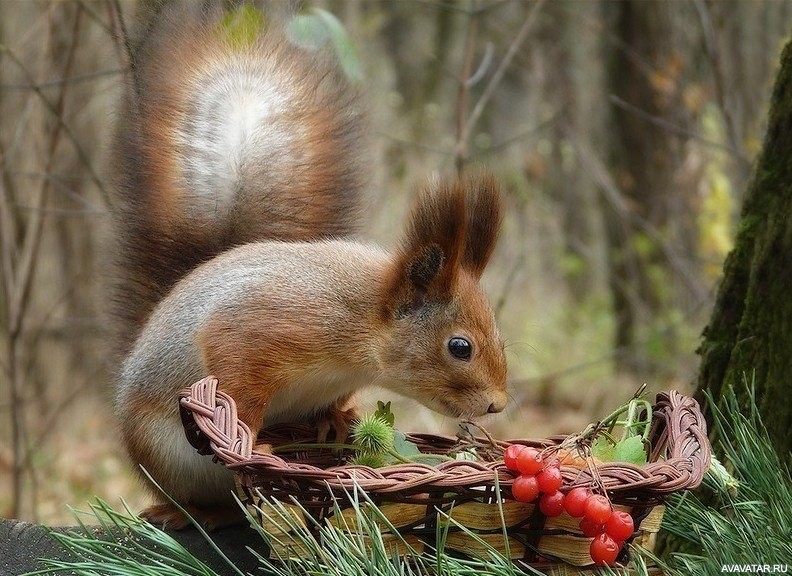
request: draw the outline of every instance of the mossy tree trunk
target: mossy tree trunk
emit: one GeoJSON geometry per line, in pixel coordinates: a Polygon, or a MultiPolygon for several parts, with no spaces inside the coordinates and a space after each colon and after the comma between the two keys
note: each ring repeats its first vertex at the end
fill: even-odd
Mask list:
{"type": "Polygon", "coordinates": [[[724,265],[724,274],[710,322],[704,332],[700,349],[701,363],[697,382],[699,393],[707,389],[716,400],[732,384],[742,402],[748,402],[744,379],[754,383],[759,411],[780,455],[786,458],[792,448],[792,40],[783,49],[780,68],[773,92],[765,140],[744,200],[740,224],[735,244],[724,265]]]}

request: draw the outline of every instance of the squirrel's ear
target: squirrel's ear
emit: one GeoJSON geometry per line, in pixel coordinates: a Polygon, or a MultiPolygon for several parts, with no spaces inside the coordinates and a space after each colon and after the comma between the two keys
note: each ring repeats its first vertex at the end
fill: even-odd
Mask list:
{"type": "Polygon", "coordinates": [[[410,215],[405,233],[395,259],[390,275],[386,283],[385,307],[387,312],[406,315],[422,307],[427,300],[443,301],[450,298],[464,249],[467,226],[467,192],[460,182],[452,179],[438,182],[420,193],[410,215]]]}
{"type": "Polygon", "coordinates": [[[499,185],[494,176],[490,173],[485,172],[476,176],[468,177],[465,181],[464,185],[467,191],[467,208],[468,212],[466,238],[464,253],[460,264],[475,277],[480,278],[495,247],[502,217],[499,185]]]}

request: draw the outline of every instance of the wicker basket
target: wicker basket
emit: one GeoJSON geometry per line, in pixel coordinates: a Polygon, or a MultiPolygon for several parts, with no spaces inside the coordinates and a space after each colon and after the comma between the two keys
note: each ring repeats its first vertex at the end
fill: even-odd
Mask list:
{"type": "MultiPolygon", "coordinates": [[[[580,533],[577,520],[565,514],[547,520],[534,505],[513,501],[510,486],[515,474],[505,468],[502,460],[487,462],[455,460],[432,466],[421,464],[400,464],[374,469],[365,466],[343,465],[331,450],[296,450],[275,455],[255,451],[256,442],[278,445],[315,442],[316,430],[306,426],[280,425],[268,428],[256,439],[246,425],[238,420],[234,400],[218,388],[217,378],[207,377],[181,393],[182,417],[189,440],[203,454],[214,454],[219,461],[237,472],[240,495],[268,532],[278,536],[290,530],[285,526],[272,524],[256,512],[262,499],[277,498],[293,511],[297,522],[316,534],[316,523],[306,520],[294,500],[316,519],[354,527],[348,516],[355,513],[348,498],[359,486],[402,536],[383,534],[386,539],[390,538],[399,554],[421,553],[426,545],[432,546],[438,522],[448,522],[446,514],[496,549],[506,554],[503,524],[507,526],[509,556],[518,563],[548,570],[560,563],[573,575],[577,567],[590,566],[589,545],[591,540],[580,533]],[[334,502],[342,509],[342,518],[333,517],[334,502]]],[[[605,488],[615,507],[629,512],[633,516],[637,530],[630,540],[651,548],[654,534],[658,532],[667,495],[698,487],[711,461],[705,421],[695,400],[673,391],[657,395],[650,435],[653,450],[649,463],[642,466],[616,462],[604,463],[596,467],[599,484],[605,488]]],[[[486,554],[478,540],[452,524],[445,544],[446,549],[466,555],[486,554]]],[[[458,446],[458,438],[412,433],[407,437],[425,453],[444,454],[458,446]]],[[[595,483],[589,470],[563,465],[564,492],[577,485],[591,486],[595,483]]],[[[516,443],[543,448],[560,443],[565,436],[536,440],[495,441],[501,448],[516,443]]],[[[626,562],[626,547],[618,561],[626,562]]]]}

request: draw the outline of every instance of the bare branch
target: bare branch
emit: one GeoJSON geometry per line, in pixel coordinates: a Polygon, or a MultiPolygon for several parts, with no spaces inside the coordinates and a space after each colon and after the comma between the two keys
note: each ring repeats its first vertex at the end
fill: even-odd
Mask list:
{"type": "Polygon", "coordinates": [[[478,13],[473,9],[469,18],[465,44],[465,55],[458,85],[456,113],[456,143],[454,153],[454,162],[457,173],[461,174],[467,157],[468,147],[468,139],[465,133],[465,117],[467,113],[469,95],[471,84],[469,80],[475,50],[476,38],[478,33],[479,19],[478,13]]]}
{"type": "Polygon", "coordinates": [[[521,250],[514,263],[511,267],[493,309],[495,317],[499,318],[502,311],[507,302],[508,297],[514,282],[525,260],[525,252],[521,250]]]}
{"type": "Polygon", "coordinates": [[[732,145],[727,145],[711,140],[705,138],[694,132],[681,127],[661,117],[651,114],[613,94],[609,94],[609,99],[614,105],[635,115],[635,116],[645,120],[650,123],[671,133],[694,140],[711,147],[723,150],[734,156],[741,161],[748,161],[739,149],[735,149],[732,145]]]}
{"type": "Polygon", "coordinates": [[[76,84],[89,81],[108,76],[113,76],[125,72],[123,68],[112,69],[77,75],[73,76],[54,79],[42,82],[32,85],[27,83],[23,84],[0,84],[0,89],[7,90],[27,90],[38,89],[40,90],[65,84],[76,84]]]}
{"type": "Polygon", "coordinates": [[[12,201],[5,161],[5,152],[2,141],[0,141],[0,170],[2,170],[2,178],[0,178],[0,222],[1,226],[0,247],[2,262],[2,276],[4,291],[6,299],[6,306],[10,306],[15,284],[14,272],[15,258],[17,251],[17,223],[12,211],[12,201]]]}
{"type": "Polygon", "coordinates": [[[468,87],[473,87],[484,78],[492,63],[495,50],[492,42],[487,42],[485,45],[485,52],[477,69],[465,82],[468,87]]]}
{"type": "Polygon", "coordinates": [[[550,117],[536,125],[520,133],[505,139],[490,146],[487,149],[479,151],[469,156],[470,160],[476,159],[498,153],[509,146],[516,143],[538,135],[544,130],[550,127],[559,121],[564,111],[565,105],[551,115],[550,117]]]}
{"type": "Polygon", "coordinates": [[[505,4],[512,2],[514,0],[500,0],[496,2],[489,3],[473,8],[466,8],[454,3],[444,2],[439,2],[436,0],[412,0],[417,4],[423,4],[435,8],[439,8],[445,10],[453,11],[471,16],[484,14],[485,12],[492,11],[505,4]]]}
{"type": "Polygon", "coordinates": [[[731,148],[740,162],[740,170],[746,178],[751,166],[750,160],[743,154],[735,123],[726,101],[726,91],[724,85],[724,77],[714,29],[708,6],[702,0],[694,0],[694,5],[699,16],[705,41],[705,48],[712,70],[717,103],[723,117],[728,140],[731,148]]]}
{"type": "Polygon", "coordinates": [[[0,45],[0,53],[4,53],[21,69],[30,88],[41,100],[50,113],[54,116],[56,120],[73,145],[77,156],[89,172],[89,176],[100,192],[105,202],[110,206],[110,196],[94,169],[90,159],[72,130],[65,122],[64,118],[58,114],[57,109],[48,99],[41,89],[37,87],[37,83],[30,74],[25,65],[17,55],[8,46],[0,45]]]}
{"type": "MultiPolygon", "coordinates": [[[[15,291],[11,309],[12,315],[9,321],[10,330],[21,330],[21,322],[27,303],[27,295],[29,291],[34,261],[40,243],[44,214],[43,207],[49,188],[49,180],[44,179],[33,204],[35,208],[30,215],[30,219],[25,231],[25,236],[20,248],[21,252],[15,277],[15,291]]],[[[72,41],[66,56],[64,72],[67,76],[72,66],[78,43],[82,10],[78,9],[75,14],[72,32],[72,41]]],[[[64,122],[60,122],[54,128],[51,134],[45,171],[49,172],[53,167],[56,156],[55,154],[61,133],[66,126],[64,122]]],[[[66,93],[69,85],[65,84],[60,87],[58,98],[54,107],[54,114],[59,118],[63,117],[66,93]]]]}
{"type": "MultiPolygon", "coordinates": [[[[16,275],[14,271],[14,262],[18,241],[16,236],[10,237],[7,231],[2,238],[2,269],[3,283],[6,295],[5,300],[6,314],[9,319],[9,328],[6,340],[7,365],[6,369],[9,381],[9,394],[12,454],[13,453],[11,517],[18,517],[21,506],[25,453],[26,439],[25,435],[24,408],[22,397],[22,384],[19,369],[19,352],[20,346],[18,330],[12,330],[11,323],[16,290],[16,275]]],[[[3,222],[12,221],[11,206],[11,199],[5,185],[6,177],[0,178],[0,208],[3,222]]],[[[5,168],[4,154],[0,159],[0,170],[5,168]]],[[[4,230],[11,230],[3,226],[4,230]]]]}
{"type": "MultiPolygon", "coordinates": [[[[123,16],[120,4],[118,0],[108,0],[108,10],[110,14],[111,24],[110,31],[114,41],[119,60],[121,62],[123,70],[134,75],[134,56],[129,36],[123,16]]],[[[137,81],[134,85],[137,86],[137,81]]]]}
{"type": "Polygon", "coordinates": [[[538,15],[540,10],[544,3],[544,0],[538,0],[532,7],[499,66],[496,70],[475,106],[463,129],[460,140],[464,142],[468,141],[470,135],[481,116],[485,108],[501,81],[517,52],[521,46],[538,15]]]}

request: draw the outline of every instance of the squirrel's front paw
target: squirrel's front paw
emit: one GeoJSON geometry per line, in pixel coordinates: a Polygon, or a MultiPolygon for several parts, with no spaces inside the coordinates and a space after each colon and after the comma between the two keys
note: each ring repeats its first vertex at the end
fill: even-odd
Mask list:
{"type": "Polygon", "coordinates": [[[272,444],[261,442],[263,443],[258,443],[253,446],[253,451],[263,454],[269,455],[273,454],[273,449],[272,444]]]}
{"type": "Polygon", "coordinates": [[[341,444],[346,442],[352,424],[359,419],[359,415],[355,406],[345,408],[347,401],[337,401],[334,405],[330,406],[325,414],[317,420],[317,440],[320,444],[326,442],[331,429],[335,430],[335,442],[341,444]]]}

